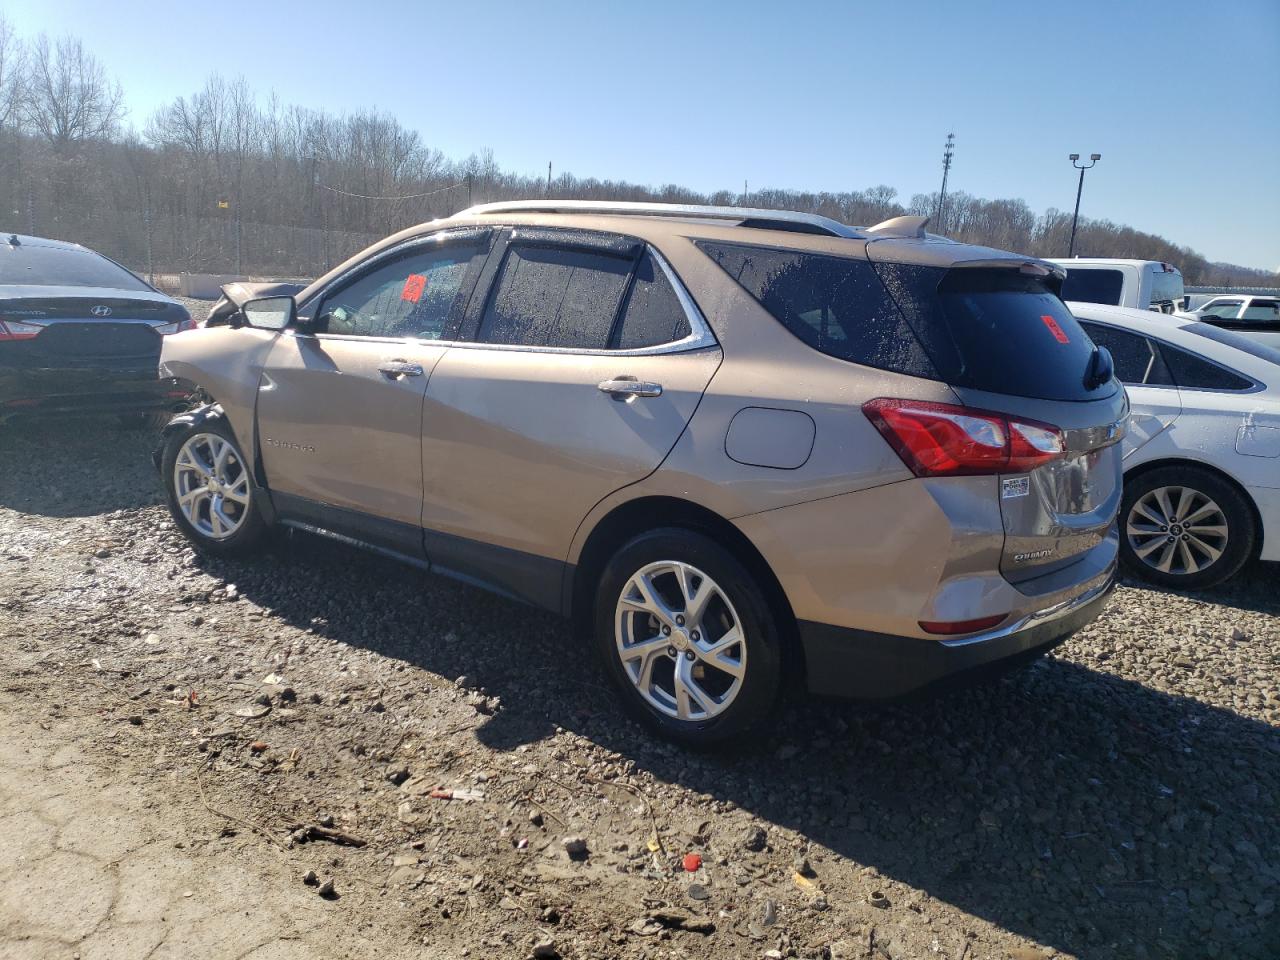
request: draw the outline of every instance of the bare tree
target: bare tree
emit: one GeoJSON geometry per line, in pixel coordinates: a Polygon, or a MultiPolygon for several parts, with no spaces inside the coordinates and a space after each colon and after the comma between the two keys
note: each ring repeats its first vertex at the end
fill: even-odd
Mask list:
{"type": "Polygon", "coordinates": [[[0,15],[0,130],[12,124],[16,125],[20,117],[26,93],[26,53],[24,45],[7,19],[0,15]]]}
{"type": "Polygon", "coordinates": [[[114,134],[124,116],[123,92],[118,82],[110,79],[101,63],[84,49],[80,40],[68,35],[53,43],[42,33],[31,48],[28,95],[26,101],[26,118],[36,132],[60,152],[77,143],[107,138],[114,134]]]}
{"type": "MultiPolygon", "coordinates": [[[[143,137],[121,132],[122,91],[73,37],[53,43],[43,36],[27,49],[0,16],[0,216],[33,231],[84,242],[135,268],[312,276],[379,238],[417,222],[454,212],[468,203],[545,195],[546,172],[502,170],[488,149],[454,162],[391,115],[371,108],[340,116],[259,96],[244,78],[209,77],[196,92],[172,100],[149,118],[143,137]]],[[[955,238],[1043,256],[1064,254],[1071,215],[1052,209],[1039,216],[1019,199],[984,199],[957,190],[948,194],[947,230],[955,238]]],[[[1188,282],[1280,285],[1280,276],[1217,263],[1152,234],[1102,220],[1081,220],[1076,248],[1089,255],[1138,257],[1170,261],[1182,269],[1188,282]]],[[[751,191],[752,205],[814,212],[851,224],[867,225],[910,212],[928,215],[936,209],[936,193],[902,198],[888,185],[857,190],[803,191],[764,188],[751,191]]],[[[559,172],[551,187],[555,197],[733,205],[739,198],[737,188],[706,193],[673,184],[647,185],[559,172]]]]}

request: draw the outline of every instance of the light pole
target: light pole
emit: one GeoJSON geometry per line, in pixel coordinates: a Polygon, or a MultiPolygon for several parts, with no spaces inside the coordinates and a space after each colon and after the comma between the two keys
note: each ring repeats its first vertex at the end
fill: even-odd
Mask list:
{"type": "Polygon", "coordinates": [[[948,176],[953,157],[955,133],[949,133],[946,139],[943,160],[943,177],[935,217],[936,229],[939,234],[945,233],[943,215],[944,215],[948,176]]]}
{"type": "Polygon", "coordinates": [[[1080,171],[1078,187],[1069,245],[1068,258],[1073,257],[1075,236],[1076,237],[1079,209],[1085,171],[1092,168],[1101,157],[1101,154],[1090,154],[1090,163],[1083,165],[1079,164],[1080,154],[1072,154],[1068,156],[1074,167],[1080,171]]]}

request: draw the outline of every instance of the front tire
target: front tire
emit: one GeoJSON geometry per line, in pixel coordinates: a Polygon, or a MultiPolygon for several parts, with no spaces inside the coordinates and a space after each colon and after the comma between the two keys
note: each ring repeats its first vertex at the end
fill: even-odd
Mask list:
{"type": "Polygon", "coordinates": [[[249,467],[228,424],[222,418],[212,418],[174,431],[165,441],[161,465],[169,510],[177,526],[201,551],[220,556],[246,556],[254,551],[267,529],[256,500],[260,493],[253,483],[249,467]]]}
{"type": "Polygon", "coordinates": [[[782,676],[782,648],[777,620],[757,579],[729,552],[703,533],[669,527],[641,534],[617,551],[607,565],[598,583],[594,605],[593,638],[606,670],[619,689],[628,712],[662,736],[692,746],[710,746],[741,737],[768,718],[778,702],[782,676]]]}
{"type": "Polygon", "coordinates": [[[1258,531],[1251,507],[1242,494],[1231,484],[1211,471],[1192,465],[1169,465],[1149,471],[1126,483],[1121,512],[1121,559],[1132,574],[1163,586],[1187,590],[1205,589],[1221,583],[1237,574],[1254,554],[1258,531]]]}

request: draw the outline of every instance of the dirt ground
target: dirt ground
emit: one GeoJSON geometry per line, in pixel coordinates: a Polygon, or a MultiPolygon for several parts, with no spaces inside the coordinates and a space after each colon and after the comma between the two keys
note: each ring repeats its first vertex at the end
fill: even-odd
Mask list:
{"type": "Polygon", "coordinates": [[[657,742],[625,719],[596,669],[557,618],[306,534],[281,538],[255,562],[210,561],[189,549],[164,512],[147,433],[92,422],[0,430],[0,822],[0,957],[312,957],[821,958],[1280,957],[1280,570],[1267,564],[1211,594],[1183,596],[1123,585],[1103,617],[1048,659],[992,684],[927,702],[876,708],[836,703],[791,704],[766,741],[732,754],[694,755],[657,742]],[[565,838],[581,838],[587,851],[570,857],[565,838]]]}

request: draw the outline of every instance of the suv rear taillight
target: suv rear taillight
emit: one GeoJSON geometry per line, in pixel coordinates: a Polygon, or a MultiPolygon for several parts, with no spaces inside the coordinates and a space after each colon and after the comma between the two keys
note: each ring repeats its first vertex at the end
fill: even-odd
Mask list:
{"type": "Polygon", "coordinates": [[[36,337],[45,327],[41,324],[11,320],[0,320],[0,341],[26,340],[36,337]]]}
{"type": "Polygon", "coordinates": [[[1065,448],[1062,431],[1051,425],[957,405],[889,398],[878,398],[863,404],[863,412],[918,477],[971,475],[1027,472],[1064,456],[1065,448]]]}

